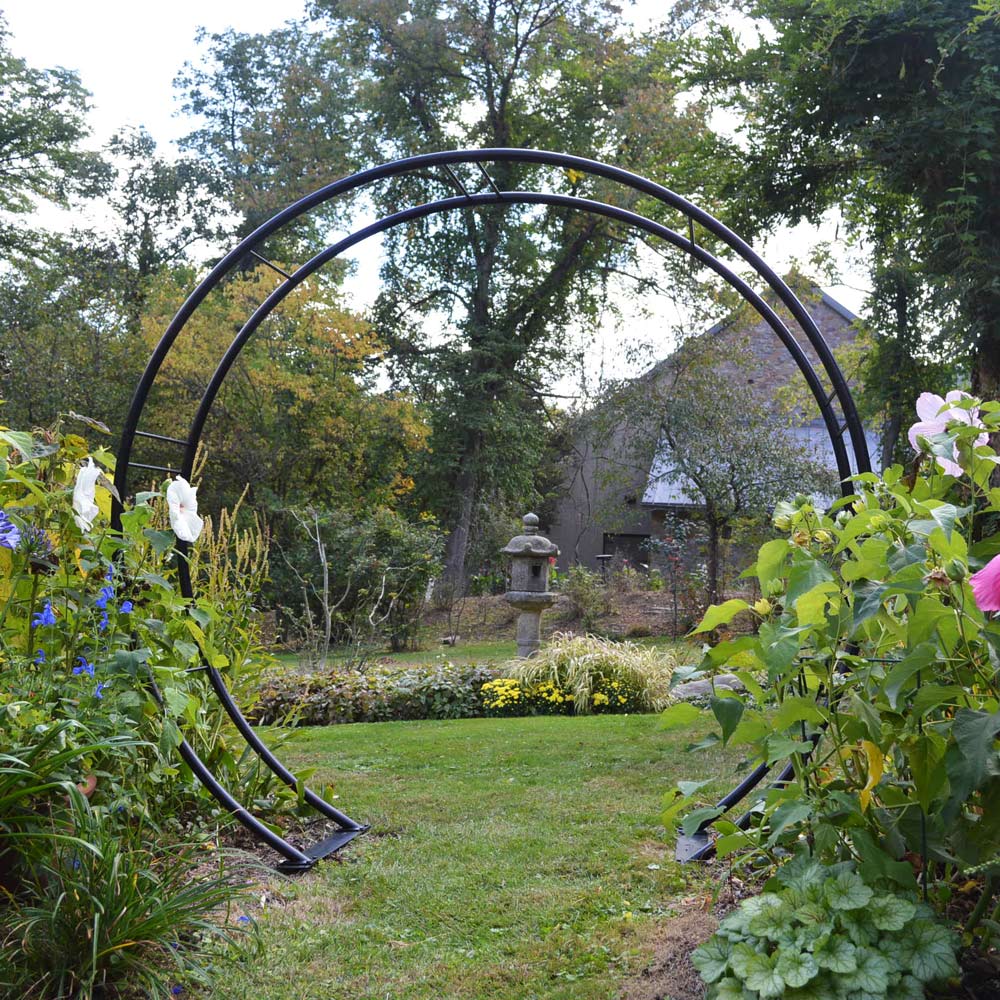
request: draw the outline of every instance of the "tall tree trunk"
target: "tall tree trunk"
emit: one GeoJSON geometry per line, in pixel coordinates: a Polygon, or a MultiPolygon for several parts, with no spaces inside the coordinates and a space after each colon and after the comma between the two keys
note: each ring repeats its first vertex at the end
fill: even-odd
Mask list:
{"type": "Polygon", "coordinates": [[[719,525],[713,505],[706,505],[706,517],[708,533],[707,548],[707,589],[708,603],[713,604],[718,603],[719,557],[719,525]]]}
{"type": "Polygon", "coordinates": [[[455,497],[458,509],[454,523],[446,544],[445,553],[445,562],[442,581],[448,591],[455,597],[464,594],[466,578],[466,561],[479,482],[477,466],[481,444],[481,433],[473,432],[462,456],[459,474],[455,486],[455,497]]]}

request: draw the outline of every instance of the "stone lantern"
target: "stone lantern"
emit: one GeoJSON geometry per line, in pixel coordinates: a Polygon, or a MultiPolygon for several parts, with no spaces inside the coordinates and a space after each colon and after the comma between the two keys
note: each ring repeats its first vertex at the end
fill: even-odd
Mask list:
{"type": "Polygon", "coordinates": [[[511,589],[504,595],[507,602],[521,611],[517,626],[517,639],[518,657],[529,657],[539,650],[541,613],[554,603],[556,597],[548,591],[550,558],[557,556],[560,551],[551,541],[538,533],[539,518],[530,512],[523,517],[524,533],[513,538],[501,552],[511,559],[511,589]]]}

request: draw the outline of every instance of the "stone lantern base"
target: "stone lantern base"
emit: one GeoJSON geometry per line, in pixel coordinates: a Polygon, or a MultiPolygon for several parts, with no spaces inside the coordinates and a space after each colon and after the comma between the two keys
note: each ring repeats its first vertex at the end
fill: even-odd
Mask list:
{"type": "Polygon", "coordinates": [[[540,628],[541,614],[555,603],[555,596],[550,593],[541,593],[522,591],[509,591],[504,596],[506,601],[521,612],[518,619],[516,636],[518,656],[524,658],[534,655],[540,647],[541,641],[540,628]]]}

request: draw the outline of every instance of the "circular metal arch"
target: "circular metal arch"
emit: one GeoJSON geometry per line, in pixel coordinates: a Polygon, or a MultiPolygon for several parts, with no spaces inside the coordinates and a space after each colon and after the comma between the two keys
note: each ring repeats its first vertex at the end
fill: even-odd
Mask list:
{"type": "MultiPolygon", "coordinates": [[[[758,313],[785,346],[808,384],[827,430],[845,497],[853,492],[848,477],[871,469],[867,441],[849,386],[814,320],[789,287],[747,243],[708,213],[668,188],[619,167],[564,153],[516,148],[490,148],[475,150],[440,151],[401,159],[342,178],[289,205],[233,248],[212,269],[182,305],[157,344],[138,383],[121,435],[114,482],[119,496],[126,497],[131,469],[177,472],[189,478],[210,409],[230,369],[254,332],[292,290],[327,264],[365,240],[413,220],[462,209],[509,205],[542,205],[562,207],[608,218],[662,239],[719,275],[758,313]],[[193,421],[183,437],[138,429],[148,397],[167,355],[192,315],[213,289],[242,266],[250,256],[285,277],[247,319],[220,360],[204,392],[193,421]],[[456,195],[402,209],[361,228],[329,246],[289,274],[258,252],[267,239],[312,210],[379,181],[440,169],[442,181],[460,192],[456,195]],[[687,221],[686,235],[648,217],[605,202],[552,192],[500,190],[484,165],[491,163],[524,163],[560,168],[609,180],[648,197],[680,213],[687,221]],[[696,225],[727,246],[766,283],[769,293],[788,310],[821,364],[818,372],[800,341],[769,302],[728,265],[696,241],[696,225]],[[184,450],[179,468],[145,464],[132,459],[137,436],[184,450]],[[468,190],[452,167],[475,166],[483,190],[468,190]],[[824,387],[823,374],[833,391],[824,387]]],[[[236,706],[221,674],[206,662],[205,669],[217,696],[245,739],[271,769],[320,811],[336,821],[345,835],[353,836],[365,829],[307,789],[300,789],[296,778],[270,752],[236,706]]],[[[296,849],[255,820],[217,782],[189,745],[183,742],[180,753],[213,794],[251,830],[285,856],[285,870],[303,870],[324,854],[296,849]]],[[[186,558],[177,561],[181,590],[189,598],[194,593],[186,558]]],[[[112,526],[120,529],[121,506],[113,503],[112,526]]],[[[177,548],[184,554],[188,546],[180,541],[177,548]]]]}

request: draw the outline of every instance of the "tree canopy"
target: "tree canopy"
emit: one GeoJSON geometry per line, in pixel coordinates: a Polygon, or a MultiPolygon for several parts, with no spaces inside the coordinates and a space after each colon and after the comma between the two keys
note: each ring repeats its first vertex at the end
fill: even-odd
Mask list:
{"type": "Polygon", "coordinates": [[[919,363],[929,330],[941,334],[934,354],[968,359],[974,392],[991,398],[1000,395],[1000,229],[997,158],[1000,123],[1000,24],[994,15],[980,14],[965,0],[755,0],[741,8],[768,26],[748,45],[733,30],[720,30],[707,44],[698,81],[742,115],[740,131],[747,149],[739,154],[728,186],[738,223],[757,230],[779,219],[816,221],[829,206],[840,205],[850,226],[865,237],[873,251],[876,303],[873,315],[884,323],[880,332],[890,342],[883,359],[891,369],[902,357],[909,360],[914,381],[929,373],[919,363]],[[913,312],[920,307],[925,316],[922,332],[913,312]]]}

